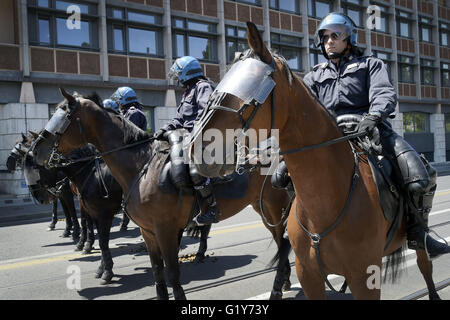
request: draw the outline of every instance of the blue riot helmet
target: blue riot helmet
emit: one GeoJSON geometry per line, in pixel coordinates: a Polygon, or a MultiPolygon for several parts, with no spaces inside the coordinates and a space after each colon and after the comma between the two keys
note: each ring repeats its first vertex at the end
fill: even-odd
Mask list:
{"type": "Polygon", "coordinates": [[[119,106],[117,102],[111,99],[105,99],[104,101],[103,99],[103,104],[104,108],[109,109],[111,109],[119,113],[120,113],[119,106]]]}
{"type": "Polygon", "coordinates": [[[185,57],[178,58],[172,66],[168,75],[168,77],[179,81],[184,84],[189,80],[197,77],[204,76],[203,72],[202,67],[197,59],[191,56],[183,56],[185,57]]]}
{"type": "Polygon", "coordinates": [[[128,87],[120,87],[114,92],[110,98],[110,99],[114,101],[122,108],[127,105],[129,104],[138,102],[137,97],[135,92],[132,88],[128,87]]]}
{"type": "Polygon", "coordinates": [[[314,41],[316,47],[320,47],[325,58],[329,59],[334,58],[340,58],[344,53],[333,53],[333,56],[329,57],[326,52],[324,47],[323,34],[325,30],[330,30],[336,35],[337,39],[342,40],[348,39],[350,47],[356,48],[358,43],[357,38],[357,29],[356,25],[351,18],[344,14],[340,13],[330,13],[322,20],[315,34],[314,41]]]}

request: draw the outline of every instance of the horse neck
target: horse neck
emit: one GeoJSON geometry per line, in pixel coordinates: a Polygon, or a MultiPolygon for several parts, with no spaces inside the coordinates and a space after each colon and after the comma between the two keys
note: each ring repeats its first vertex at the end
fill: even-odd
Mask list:
{"type": "MultiPolygon", "coordinates": [[[[109,168],[113,177],[116,179],[124,191],[128,190],[131,186],[135,178],[139,173],[142,168],[149,159],[149,152],[139,152],[144,148],[149,148],[148,143],[143,144],[132,148],[128,148],[103,155],[102,157],[109,168]]],[[[92,144],[102,153],[119,148],[124,146],[124,126],[131,125],[126,121],[122,121],[114,115],[104,111],[101,113],[96,113],[95,121],[96,125],[92,126],[92,131],[86,134],[87,142],[92,144]]]]}
{"type": "MultiPolygon", "coordinates": [[[[302,206],[302,215],[307,216],[307,220],[318,228],[323,228],[323,224],[331,224],[340,213],[343,207],[349,190],[354,167],[354,158],[349,144],[345,142],[312,150],[294,153],[285,156],[286,161],[295,190],[302,206]]],[[[318,144],[342,136],[336,125],[327,111],[315,99],[308,91],[303,83],[295,79],[288,96],[289,101],[287,104],[289,109],[286,113],[290,115],[285,125],[280,131],[280,147],[283,152],[305,146],[318,144]]]]}

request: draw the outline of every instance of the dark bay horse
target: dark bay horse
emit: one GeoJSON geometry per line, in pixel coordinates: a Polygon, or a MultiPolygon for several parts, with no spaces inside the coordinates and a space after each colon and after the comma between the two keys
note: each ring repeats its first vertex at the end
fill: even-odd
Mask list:
{"type": "MultiPolygon", "coordinates": [[[[252,128],[258,130],[278,129],[280,153],[284,155],[297,197],[290,210],[287,227],[290,241],[296,255],[297,275],[307,299],[322,299],[326,297],[325,285],[326,275],[333,274],[344,276],[355,299],[380,299],[380,287],[367,285],[375,272],[368,270],[381,270],[383,256],[400,256],[406,240],[405,220],[388,247],[384,249],[390,224],[384,217],[374,179],[365,155],[356,154],[348,141],[313,149],[305,149],[301,152],[292,152],[298,148],[315,145],[344,136],[327,110],[316,100],[303,83],[290,70],[285,59],[268,50],[254,24],[247,22],[247,34],[250,50],[237,61],[239,68],[230,69],[229,74],[238,73],[239,77],[231,78],[224,77],[211,97],[199,127],[204,131],[214,127],[225,134],[226,129],[252,128]],[[262,70],[266,70],[258,80],[263,84],[252,92],[254,100],[240,98],[239,84],[262,70]],[[252,69],[243,66],[258,66],[252,69]],[[216,90],[222,85],[223,91],[216,90]],[[235,96],[229,92],[238,92],[235,96]]],[[[431,299],[438,298],[432,278],[432,266],[424,250],[417,250],[417,262],[427,284],[431,299]]],[[[200,164],[196,166],[201,174],[212,177],[229,172],[227,166],[200,164]]],[[[398,268],[400,259],[392,264],[392,268],[398,268]]],[[[226,141],[231,145],[235,141],[226,141]]],[[[226,145],[224,149],[230,150],[226,145]]]]}
{"type": "MultiPolygon", "coordinates": [[[[53,192],[49,192],[47,188],[43,187],[43,181],[40,181],[40,185],[29,186],[30,192],[39,203],[44,204],[53,203],[52,217],[52,221],[49,226],[49,230],[54,230],[58,220],[57,215],[57,204],[59,199],[65,216],[66,226],[62,236],[68,238],[71,234],[71,230],[73,230],[72,237],[75,241],[79,238],[80,232],[80,226],[77,219],[77,215],[72,192],[68,183],[61,185],[57,194],[53,192]]],[[[24,159],[33,139],[37,134],[31,131],[26,135],[22,133],[20,137],[9,154],[7,160],[6,165],[9,171],[12,172],[19,168],[23,168],[24,159]]],[[[56,178],[57,172],[53,171],[51,174],[56,178]]],[[[55,184],[50,184],[51,186],[55,186],[55,184]]]]}
{"type": "MultiPolygon", "coordinates": [[[[168,154],[158,151],[167,146],[165,142],[154,141],[143,131],[121,116],[96,104],[90,100],[60,90],[65,99],[58,107],[54,115],[33,146],[33,153],[38,164],[46,164],[54,147],[65,156],[75,149],[90,143],[97,148],[124,192],[127,211],[130,217],[140,228],[150,257],[158,299],[168,299],[168,292],[164,272],[164,263],[167,267],[169,282],[172,286],[175,299],[185,299],[184,291],[180,283],[180,276],[178,254],[181,236],[185,227],[190,220],[190,214],[195,200],[193,196],[184,196],[179,200],[177,195],[162,192],[157,185],[158,176],[168,154]]],[[[244,197],[237,199],[218,199],[218,206],[222,214],[221,219],[225,219],[239,212],[249,204],[252,204],[256,211],[260,212],[259,205],[260,189],[264,179],[259,173],[249,174],[249,188],[244,197]]],[[[279,247],[283,241],[282,211],[290,204],[288,194],[282,189],[264,195],[263,200],[264,211],[269,214],[268,220],[278,226],[269,228],[264,219],[263,222],[272,234],[279,247]]],[[[272,292],[275,297],[280,297],[283,284],[289,282],[290,266],[287,258],[279,265],[272,292]]]]}

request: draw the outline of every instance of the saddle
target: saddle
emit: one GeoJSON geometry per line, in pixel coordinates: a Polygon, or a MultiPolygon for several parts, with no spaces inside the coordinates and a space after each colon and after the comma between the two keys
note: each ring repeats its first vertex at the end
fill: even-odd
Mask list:
{"type": "MultiPolygon", "coordinates": [[[[390,243],[401,226],[402,220],[407,208],[405,196],[401,190],[401,184],[399,181],[399,175],[396,171],[395,166],[391,163],[387,157],[380,155],[380,151],[379,147],[374,148],[372,143],[367,137],[366,140],[362,139],[353,141],[367,156],[368,162],[371,169],[378,192],[381,207],[386,220],[392,223],[386,237],[385,249],[390,243]]],[[[338,126],[342,131],[346,135],[356,132],[357,127],[363,116],[351,114],[339,116],[336,119],[338,126]]]]}
{"type": "MultiPolygon", "coordinates": [[[[239,175],[236,172],[228,176],[221,178],[211,178],[211,183],[213,184],[214,194],[217,199],[238,199],[243,197],[246,195],[248,188],[248,181],[249,179],[247,174],[239,175]]],[[[172,164],[169,153],[167,153],[162,168],[158,177],[158,186],[162,192],[173,194],[178,194],[191,196],[195,195],[195,191],[192,182],[188,183],[187,186],[181,189],[177,188],[172,180],[172,176],[170,173],[172,164]]],[[[185,165],[186,175],[189,171],[189,164],[185,165]]],[[[168,143],[166,147],[170,148],[168,143]]]]}

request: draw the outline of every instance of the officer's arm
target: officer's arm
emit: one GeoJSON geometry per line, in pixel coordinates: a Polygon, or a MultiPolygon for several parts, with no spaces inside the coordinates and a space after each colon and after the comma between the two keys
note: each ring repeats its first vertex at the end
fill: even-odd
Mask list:
{"type": "Polygon", "coordinates": [[[213,92],[213,90],[212,86],[208,83],[202,83],[197,87],[196,101],[198,108],[198,113],[196,118],[195,121],[199,120],[201,117],[205,108],[206,108],[209,98],[213,92]]]}
{"type": "Polygon", "coordinates": [[[318,97],[318,96],[314,82],[313,77],[313,73],[312,71],[308,73],[303,77],[303,82],[307,88],[313,95],[313,96],[318,97]]]}
{"type": "Polygon", "coordinates": [[[397,96],[389,76],[386,65],[379,59],[372,59],[368,61],[368,69],[369,67],[368,78],[369,102],[370,106],[369,113],[380,117],[385,120],[391,114],[395,112],[397,101],[397,96]]]}

